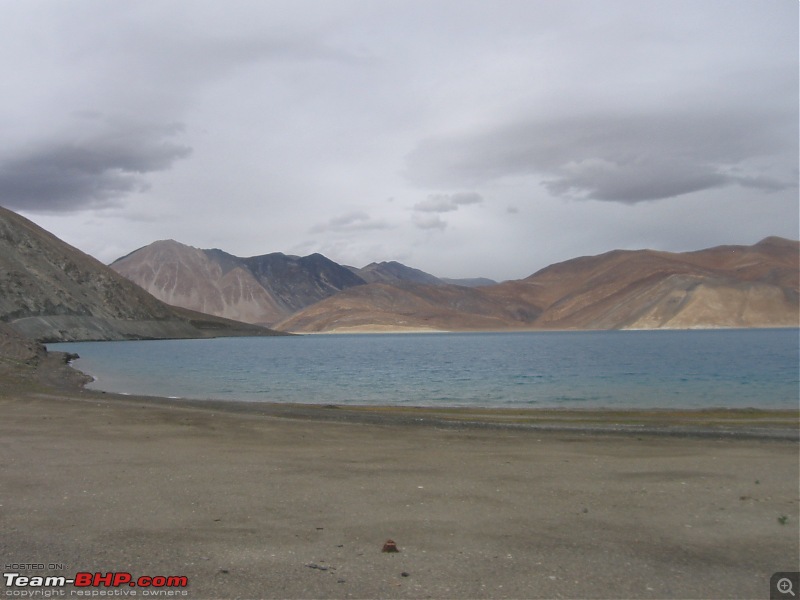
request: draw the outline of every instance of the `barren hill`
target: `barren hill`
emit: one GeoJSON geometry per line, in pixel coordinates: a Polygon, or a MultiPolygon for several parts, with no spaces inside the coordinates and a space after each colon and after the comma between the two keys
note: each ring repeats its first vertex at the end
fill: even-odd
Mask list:
{"type": "Polygon", "coordinates": [[[725,246],[683,254],[649,250],[614,251],[598,256],[578,258],[552,265],[525,279],[474,289],[450,286],[404,285],[400,287],[375,284],[348,290],[308,308],[277,324],[277,328],[297,332],[389,329],[479,330],[484,329],[575,329],[769,327],[798,327],[798,278],[800,243],[779,238],[768,238],[753,246],[725,246]]]}
{"type": "Polygon", "coordinates": [[[487,279],[461,280],[444,280],[394,261],[373,263],[361,268],[340,265],[318,253],[303,257],[274,253],[242,259],[217,249],[198,249],[172,240],[156,241],[111,263],[112,268],[166,303],[224,317],[267,326],[273,326],[308,307],[347,290],[354,290],[371,282],[402,287],[411,284],[425,284],[429,286],[447,287],[449,283],[461,286],[495,283],[487,279]]]}
{"type": "MultiPolygon", "coordinates": [[[[0,321],[29,338],[44,341],[65,341],[95,339],[164,338],[208,337],[222,335],[261,335],[269,332],[261,328],[174,308],[163,303],[95,259],[70,246],[28,220],[0,206],[0,321]]],[[[4,343],[17,345],[4,328],[4,343]]]]}
{"type": "Polygon", "coordinates": [[[257,323],[277,320],[286,312],[270,294],[264,289],[250,272],[233,257],[219,251],[210,256],[208,252],[168,240],[155,242],[112,263],[111,268],[166,303],[245,322],[257,323]]]}
{"type": "Polygon", "coordinates": [[[302,332],[423,330],[450,330],[471,329],[500,330],[520,326],[512,307],[479,289],[441,284],[437,285],[412,284],[394,285],[374,283],[345,291],[309,307],[276,325],[278,329],[302,332]]]}
{"type": "Polygon", "coordinates": [[[754,246],[725,246],[693,252],[673,253],[650,250],[612,251],[598,256],[582,257],[549,266],[523,280],[473,288],[457,285],[396,262],[373,263],[361,269],[341,266],[318,254],[301,258],[277,253],[243,259],[218,250],[201,250],[171,241],[156,242],[114,262],[112,267],[165,302],[201,311],[296,332],[375,330],[589,329],[798,326],[798,242],[770,237],[754,246]]]}
{"type": "Polygon", "coordinates": [[[389,261],[378,263],[374,262],[360,269],[350,267],[348,268],[368,283],[386,283],[390,284],[411,283],[420,283],[432,285],[443,285],[445,282],[434,276],[417,269],[412,268],[395,261],[389,261]]]}
{"type": "MultiPolygon", "coordinates": [[[[694,252],[674,253],[647,250],[610,252],[599,256],[579,258],[550,266],[523,280],[528,296],[545,310],[535,323],[537,327],[604,329],[619,328],[681,328],[798,326],[798,243],[778,238],[768,238],[753,246],[723,246],[694,252]]],[[[502,285],[495,293],[504,292],[502,285]]]]}
{"type": "Polygon", "coordinates": [[[161,300],[170,304],[241,321],[269,325],[301,309],[347,288],[365,284],[364,280],[346,268],[319,254],[301,257],[275,253],[247,258],[240,258],[216,249],[202,250],[170,240],[155,242],[115,261],[110,267],[161,300]]]}
{"type": "MultiPolygon", "coordinates": [[[[276,253],[246,258],[240,258],[217,249],[205,250],[195,248],[170,240],[155,242],[115,261],[111,267],[161,300],[173,305],[252,323],[272,325],[311,305],[349,289],[371,283],[398,285],[421,283],[438,286],[446,285],[445,281],[422,271],[394,262],[372,263],[362,268],[342,266],[319,254],[302,257],[276,253]]],[[[460,284],[473,284],[473,280],[452,280],[460,284]]]]}

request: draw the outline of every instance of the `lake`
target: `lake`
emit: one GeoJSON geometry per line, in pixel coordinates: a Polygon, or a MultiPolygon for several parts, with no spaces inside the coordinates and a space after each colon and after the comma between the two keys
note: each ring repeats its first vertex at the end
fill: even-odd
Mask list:
{"type": "Polygon", "coordinates": [[[97,378],[89,388],[132,394],[190,398],[325,404],[361,404],[421,406],[615,408],[798,408],[800,335],[797,329],[766,330],[620,331],[335,335],[49,344],[48,349],[79,353],[75,367],[97,378]]]}

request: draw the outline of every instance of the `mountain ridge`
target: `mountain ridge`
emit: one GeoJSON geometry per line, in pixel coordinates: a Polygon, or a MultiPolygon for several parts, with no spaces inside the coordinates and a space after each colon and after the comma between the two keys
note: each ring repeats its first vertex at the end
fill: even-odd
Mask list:
{"type": "Polygon", "coordinates": [[[770,236],[751,246],[728,245],[680,253],[652,250],[613,250],[599,255],[578,257],[548,266],[523,279],[476,287],[460,286],[395,261],[371,263],[362,268],[340,265],[319,254],[300,257],[276,253],[241,259],[220,250],[200,250],[174,242],[156,242],[111,264],[165,301],[229,316],[232,310],[238,319],[266,323],[278,329],[297,332],[393,330],[588,329],[797,326],[799,242],[770,236]],[[170,264],[174,274],[166,282],[137,273],[137,269],[152,269],[170,264]],[[169,243],[179,255],[165,262],[149,252],[169,243]],[[189,269],[192,255],[202,257],[203,268],[194,267],[195,275],[182,281],[176,272],[189,269]],[[243,298],[257,305],[249,312],[240,310],[243,298]],[[172,290],[184,286],[182,298],[171,295],[172,290]],[[208,296],[201,292],[208,284],[216,290],[208,296]],[[215,272],[209,280],[203,272],[215,272]],[[191,306],[202,299],[206,304],[191,306]]]}
{"type": "Polygon", "coordinates": [[[276,252],[252,257],[238,257],[218,249],[203,250],[171,240],[159,240],[114,261],[110,267],[161,300],[170,304],[224,317],[267,326],[303,308],[349,287],[367,283],[348,269],[319,254],[302,257],[276,252]]]}
{"type": "MultiPolygon", "coordinates": [[[[262,335],[270,333],[262,328],[187,311],[167,305],[92,257],[69,245],[29,220],[0,206],[0,322],[27,338],[40,341],[59,341],[209,337],[223,335],[262,335]]],[[[10,343],[13,339],[4,334],[4,338],[10,343]]]]}
{"type": "Polygon", "coordinates": [[[300,312],[277,324],[276,328],[300,332],[367,329],[372,321],[383,328],[452,330],[513,329],[644,329],[742,327],[798,327],[798,270],[799,243],[781,238],[767,238],[752,246],[724,246],[683,253],[674,253],[652,250],[614,250],[600,255],[575,258],[548,266],[526,278],[476,289],[477,296],[468,301],[488,308],[478,318],[473,310],[447,302],[442,306],[459,311],[460,319],[449,312],[424,312],[433,291],[403,286],[405,293],[417,296],[422,311],[418,314],[407,308],[410,301],[406,296],[402,305],[387,303],[384,294],[367,288],[344,292],[300,312]],[[494,318],[494,325],[487,326],[488,317],[494,318]]]}

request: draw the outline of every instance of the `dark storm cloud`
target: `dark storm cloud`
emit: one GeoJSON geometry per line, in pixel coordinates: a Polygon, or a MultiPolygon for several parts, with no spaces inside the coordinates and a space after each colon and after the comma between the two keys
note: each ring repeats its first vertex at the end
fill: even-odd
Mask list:
{"type": "MultiPolygon", "coordinates": [[[[176,160],[188,157],[192,148],[177,139],[181,129],[169,123],[183,121],[204,92],[251,68],[255,70],[250,84],[255,89],[264,76],[258,67],[291,68],[360,63],[360,56],[325,43],[303,29],[283,31],[277,26],[245,33],[240,19],[226,25],[220,7],[155,3],[148,8],[144,2],[132,7],[99,3],[94,12],[84,5],[73,10],[54,5],[46,13],[53,30],[65,32],[49,45],[35,45],[20,35],[20,49],[35,57],[30,72],[46,64],[50,71],[37,73],[41,89],[30,83],[30,74],[6,65],[17,64],[8,49],[0,49],[0,67],[20,78],[7,80],[9,95],[20,94],[19,100],[2,99],[16,108],[28,102],[33,106],[24,119],[4,121],[6,144],[0,152],[0,203],[15,209],[44,212],[67,212],[118,204],[125,195],[150,189],[149,174],[170,169],[176,160]]],[[[217,124],[232,120],[224,103],[211,122],[217,124]]],[[[207,124],[191,127],[195,137],[207,124]]],[[[251,90],[237,91],[237,97],[247,97],[251,90]]]]}
{"type": "Polygon", "coordinates": [[[38,142],[25,150],[17,149],[13,156],[0,159],[0,202],[9,208],[29,211],[66,212],[83,208],[109,205],[129,193],[146,190],[148,186],[145,175],[170,168],[176,160],[187,157],[192,149],[171,140],[182,129],[176,124],[158,125],[119,121],[87,124],[87,128],[95,130],[90,133],[76,133],[38,142]]]}
{"type": "Polygon", "coordinates": [[[476,185],[506,177],[538,176],[552,195],[629,203],[664,199],[727,185],[738,185],[772,191],[797,186],[796,175],[788,172],[781,178],[744,170],[741,165],[750,159],[796,151],[797,117],[756,110],[720,112],[697,110],[693,112],[671,112],[631,115],[603,114],[520,121],[482,132],[429,139],[421,143],[407,158],[407,177],[419,186],[476,185]]]}
{"type": "Polygon", "coordinates": [[[525,276],[550,262],[620,247],[698,248],[721,243],[750,243],[768,235],[797,236],[798,3],[787,0],[673,0],[664,3],[635,0],[415,0],[377,2],[366,0],[236,0],[224,3],[201,0],[80,1],[4,2],[0,27],[3,92],[0,96],[0,203],[32,213],[56,234],[107,262],[155,239],[172,238],[200,247],[218,247],[242,256],[302,248],[350,264],[402,259],[433,273],[451,276],[486,275],[496,279],[525,276]],[[185,123],[185,133],[164,124],[185,123]],[[603,201],[562,202],[572,198],[603,201]]]}

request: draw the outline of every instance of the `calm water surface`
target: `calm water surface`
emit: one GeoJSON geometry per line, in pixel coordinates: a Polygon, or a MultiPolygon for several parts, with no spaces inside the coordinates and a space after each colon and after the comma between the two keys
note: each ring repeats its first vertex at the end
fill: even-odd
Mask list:
{"type": "Polygon", "coordinates": [[[310,403],[509,407],[695,407],[758,407],[785,408],[798,407],[799,330],[714,330],[710,331],[640,331],[348,335],[150,341],[92,342],[48,345],[51,349],[80,353],[76,367],[96,377],[93,388],[123,393],[209,399],[310,403]]]}

